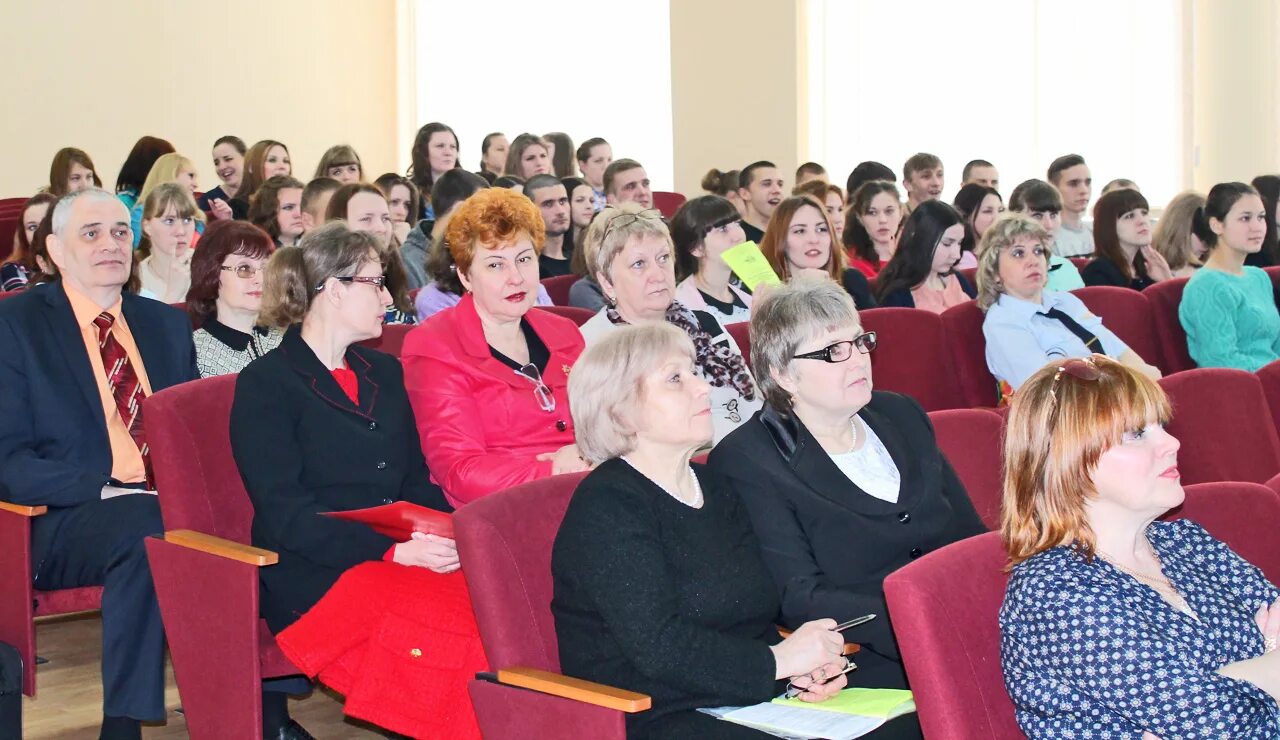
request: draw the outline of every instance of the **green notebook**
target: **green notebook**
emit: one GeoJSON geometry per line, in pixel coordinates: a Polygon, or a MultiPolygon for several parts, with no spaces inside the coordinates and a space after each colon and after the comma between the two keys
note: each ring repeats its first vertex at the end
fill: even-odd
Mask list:
{"type": "Polygon", "coordinates": [[[798,699],[775,698],[772,703],[871,717],[881,718],[887,720],[916,710],[911,690],[863,688],[847,688],[835,697],[820,703],[803,702],[798,699]]]}

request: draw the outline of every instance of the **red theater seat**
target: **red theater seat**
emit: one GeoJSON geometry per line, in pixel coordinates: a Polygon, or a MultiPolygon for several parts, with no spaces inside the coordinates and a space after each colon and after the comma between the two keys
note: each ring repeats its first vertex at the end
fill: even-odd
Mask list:
{"type": "Polygon", "coordinates": [[[749,369],[751,364],[751,353],[750,322],[737,322],[725,325],[725,329],[734,340],[745,359],[749,369]]]}
{"type": "Polygon", "coordinates": [[[1090,312],[1100,317],[1107,329],[1113,332],[1147,363],[1160,367],[1163,372],[1172,372],[1166,365],[1158,343],[1150,303],[1144,293],[1127,288],[1108,286],[1092,286],[1072,290],[1073,294],[1083,302],[1090,312]]]}
{"type": "Polygon", "coordinates": [[[1002,448],[1003,418],[999,413],[985,409],[953,409],[928,413],[939,447],[962,482],[975,509],[988,529],[995,530],[999,528],[1003,485],[1002,466],[1002,448]]]}
{"type": "Polygon", "coordinates": [[[1184,289],[1189,278],[1177,278],[1156,283],[1141,291],[1151,305],[1153,324],[1164,361],[1163,370],[1169,373],[1195,368],[1196,364],[1189,354],[1186,335],[1178,316],[1178,309],[1184,289]]]}
{"type": "Polygon", "coordinates": [[[388,324],[383,327],[382,335],[359,343],[363,346],[372,348],[399,358],[406,338],[409,332],[417,326],[402,324],[388,324]]]}
{"type": "Polygon", "coordinates": [[[581,326],[591,319],[597,313],[588,309],[570,306],[552,305],[554,306],[540,306],[535,308],[572,320],[576,325],[581,326]]]}
{"type": "Polygon", "coordinates": [[[896,392],[912,397],[927,411],[969,407],[953,366],[950,349],[947,344],[942,318],[933,312],[912,308],[874,308],[859,312],[863,330],[877,333],[877,347],[871,354],[874,389],[896,392]]]}
{"type": "Polygon", "coordinates": [[[985,356],[985,339],[982,328],[985,315],[977,306],[975,300],[949,308],[941,316],[955,374],[967,405],[971,407],[995,407],[998,402],[997,383],[987,367],[985,356]]]}
{"type": "Polygon", "coordinates": [[[672,192],[652,191],[654,206],[662,213],[663,217],[668,219],[674,216],[677,210],[686,202],[687,198],[683,194],[672,192]]]}
{"type": "Polygon", "coordinates": [[[542,279],[541,284],[546,290],[554,306],[569,306],[569,292],[571,288],[581,277],[577,275],[563,275],[542,279]]]}
{"type": "Polygon", "coordinates": [[[1200,368],[1169,375],[1158,381],[1170,399],[1173,415],[1167,430],[1181,441],[1178,463],[1184,485],[1214,481],[1244,481],[1263,483],[1280,473],[1280,442],[1261,381],[1257,375],[1240,370],[1219,368],[1200,368]]]}

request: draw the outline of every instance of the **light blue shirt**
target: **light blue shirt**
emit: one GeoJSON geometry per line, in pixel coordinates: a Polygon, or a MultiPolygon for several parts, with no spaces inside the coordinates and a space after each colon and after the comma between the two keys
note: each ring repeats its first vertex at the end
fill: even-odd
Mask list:
{"type": "Polygon", "coordinates": [[[1104,327],[1101,318],[1092,314],[1080,300],[1069,292],[1045,290],[1040,304],[1017,299],[1005,294],[1000,295],[998,302],[987,310],[983,328],[986,345],[985,354],[988,368],[997,379],[1006,382],[1015,391],[1029,377],[1049,362],[1056,359],[1086,357],[1092,353],[1081,340],[1059,321],[1041,314],[1055,307],[1069,316],[1098,338],[1106,355],[1117,359],[1130,348],[1115,335],[1104,327]]]}

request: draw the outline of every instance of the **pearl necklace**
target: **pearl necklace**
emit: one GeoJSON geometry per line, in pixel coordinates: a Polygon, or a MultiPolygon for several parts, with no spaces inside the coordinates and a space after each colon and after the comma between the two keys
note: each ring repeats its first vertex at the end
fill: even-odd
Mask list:
{"type": "Polygon", "coordinates": [[[695,509],[700,509],[704,502],[703,493],[698,480],[691,467],[689,469],[689,473],[693,483],[694,491],[694,496],[692,502],[685,501],[682,497],[646,474],[627,457],[624,454],[621,459],[659,488],[680,503],[695,509]]]}

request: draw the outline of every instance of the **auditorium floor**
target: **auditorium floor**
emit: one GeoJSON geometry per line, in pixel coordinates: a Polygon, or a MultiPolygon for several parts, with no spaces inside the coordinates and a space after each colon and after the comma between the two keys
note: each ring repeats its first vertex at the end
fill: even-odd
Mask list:
{"type": "MultiPolygon", "coordinates": [[[[96,740],[101,714],[101,683],[99,669],[101,642],[101,622],[96,614],[41,621],[36,629],[39,654],[50,661],[37,667],[37,699],[24,698],[24,739],[29,740],[96,740]]],[[[341,740],[363,738],[381,738],[379,734],[344,721],[339,700],[318,689],[305,699],[290,702],[291,715],[319,740],[341,740]]],[[[174,710],[181,705],[171,668],[167,672],[166,706],[169,710],[166,725],[144,727],[143,740],[174,740],[188,737],[184,718],[174,710]]]]}

